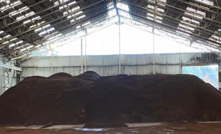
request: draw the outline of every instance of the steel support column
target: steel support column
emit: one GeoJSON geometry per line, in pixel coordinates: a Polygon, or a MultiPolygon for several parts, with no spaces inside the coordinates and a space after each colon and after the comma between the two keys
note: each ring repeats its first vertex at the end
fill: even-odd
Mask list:
{"type": "Polygon", "coordinates": [[[119,22],[118,21],[119,29],[119,74],[121,74],[121,35],[120,22],[120,17],[118,18],[119,22]]]}
{"type": "Polygon", "coordinates": [[[83,38],[81,38],[81,66],[80,73],[82,74],[84,72],[83,69],[83,38]]]}
{"type": "Polygon", "coordinates": [[[84,58],[85,66],[84,70],[86,73],[87,69],[87,33],[86,31],[85,40],[85,54],[84,58]]]}

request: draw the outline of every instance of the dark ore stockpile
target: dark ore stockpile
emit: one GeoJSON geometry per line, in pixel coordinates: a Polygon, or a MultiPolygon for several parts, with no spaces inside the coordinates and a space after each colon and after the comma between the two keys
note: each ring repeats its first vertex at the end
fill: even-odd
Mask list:
{"type": "Polygon", "coordinates": [[[126,123],[160,122],[181,122],[186,121],[190,122],[201,121],[221,121],[221,94],[215,88],[196,77],[191,75],[130,75],[107,76],[101,77],[96,72],[89,71],[75,77],[65,73],[57,73],[47,78],[35,76],[26,78],[15,86],[6,91],[0,98],[0,125],[44,125],[46,126],[62,124],[85,124],[85,127],[91,128],[110,127],[126,127],[126,123]]]}

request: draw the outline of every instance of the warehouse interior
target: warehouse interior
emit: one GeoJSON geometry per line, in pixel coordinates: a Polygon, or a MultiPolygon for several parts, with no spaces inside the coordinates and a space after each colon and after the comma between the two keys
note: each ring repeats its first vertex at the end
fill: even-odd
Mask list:
{"type": "MultiPolygon", "coordinates": [[[[174,87],[184,86],[180,90],[184,87],[188,86],[187,78],[183,79],[183,75],[190,74],[200,79],[195,81],[194,86],[201,82],[210,84],[198,88],[209,95],[215,100],[209,105],[214,106],[221,100],[220,90],[221,90],[220,68],[221,32],[221,2],[218,0],[0,0],[0,101],[6,99],[8,94],[20,86],[26,80],[39,77],[39,79],[50,79],[55,76],[64,77],[69,80],[69,74],[76,79],[90,80],[91,87],[96,86],[101,83],[96,79],[104,78],[103,82],[113,82],[111,78],[113,77],[120,81],[119,77],[128,77],[129,82],[134,76],[136,83],[143,84],[143,77],[149,81],[157,79],[155,83],[165,84],[165,81],[174,81],[170,76],[176,77],[178,82],[174,84],[174,87]],[[211,92],[206,90],[203,88],[211,89],[211,92]]],[[[218,113],[221,107],[215,110],[215,118],[210,117],[211,109],[206,111],[207,108],[202,108],[202,114],[208,114],[208,118],[197,118],[197,121],[220,121],[221,117],[218,113]]],[[[118,121],[135,123],[134,122],[144,123],[149,117],[139,115],[139,121],[132,119],[126,119],[123,115],[118,121]]],[[[27,124],[34,125],[48,125],[46,121],[42,124],[31,119],[27,124]]],[[[169,119],[157,116],[157,120],[151,119],[151,121],[168,121],[169,119]]],[[[199,90],[195,87],[191,87],[198,92],[199,90]]],[[[90,127],[95,124],[86,124],[90,127]]],[[[60,125],[50,122],[49,126],[53,124],[60,125]]],[[[170,87],[172,93],[174,88],[170,87]]],[[[80,121],[74,124],[83,123],[80,121]]],[[[0,110],[0,114],[5,112],[0,110]]],[[[128,94],[134,94],[128,91],[128,94]]],[[[106,122],[110,121],[105,118],[106,122]]],[[[185,120],[189,120],[186,116],[185,120]]],[[[70,121],[69,124],[74,123],[70,121]]]]}

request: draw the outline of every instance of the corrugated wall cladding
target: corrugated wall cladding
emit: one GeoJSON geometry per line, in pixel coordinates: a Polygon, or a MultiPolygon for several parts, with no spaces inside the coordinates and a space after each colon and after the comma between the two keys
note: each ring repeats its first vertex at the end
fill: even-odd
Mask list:
{"type": "MultiPolygon", "coordinates": [[[[88,56],[84,57],[78,56],[56,57],[35,57],[23,62],[22,65],[23,70],[22,74],[22,78],[35,75],[48,77],[52,74],[60,72],[65,72],[75,76],[80,74],[81,68],[81,64],[83,65],[85,71],[85,62],[87,66],[87,71],[94,71],[102,76],[117,75],[119,72],[119,55],[109,55],[107,56],[88,56]]],[[[158,74],[180,74],[181,70],[180,64],[184,65],[189,64],[189,65],[202,64],[206,64],[217,63],[217,54],[209,53],[210,54],[204,53],[183,53],[181,54],[155,54],[155,58],[152,54],[134,55],[121,55],[121,74],[135,75],[136,74],[140,75],[149,74],[153,74],[153,59],[155,59],[155,73],[158,74]]]]}
{"type": "MultiPolygon", "coordinates": [[[[4,91],[4,87],[3,89],[4,83],[4,68],[0,67],[0,96],[4,91]]],[[[3,60],[1,54],[0,57],[0,64],[3,64],[3,60]]]]}
{"type": "MultiPolygon", "coordinates": [[[[16,70],[10,69],[8,73],[5,73],[5,68],[1,67],[0,68],[0,95],[4,93],[8,88],[13,86],[16,85],[17,81],[16,80],[16,73],[18,72],[14,71],[16,70]],[[6,79],[7,77],[7,81],[6,79]]],[[[11,62],[7,62],[6,65],[13,66],[14,66],[14,61],[9,61],[11,62]]],[[[3,61],[3,59],[1,55],[0,57],[0,64],[5,64],[3,61]]]]}

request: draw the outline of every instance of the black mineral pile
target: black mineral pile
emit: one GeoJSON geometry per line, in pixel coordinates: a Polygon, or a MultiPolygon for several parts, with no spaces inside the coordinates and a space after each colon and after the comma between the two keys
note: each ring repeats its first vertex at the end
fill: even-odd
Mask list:
{"type": "Polygon", "coordinates": [[[4,94],[0,96],[0,125],[46,125],[85,124],[85,127],[90,128],[113,127],[126,127],[126,123],[162,122],[181,122],[186,121],[190,122],[201,121],[221,121],[221,93],[212,86],[206,83],[197,77],[192,75],[130,75],[107,76],[101,77],[96,72],[89,71],[77,76],[72,76],[66,73],[58,73],[46,78],[44,77],[35,76],[26,78],[16,85],[7,90],[4,94]]]}

